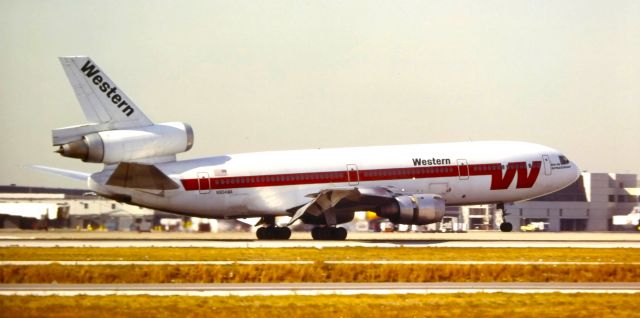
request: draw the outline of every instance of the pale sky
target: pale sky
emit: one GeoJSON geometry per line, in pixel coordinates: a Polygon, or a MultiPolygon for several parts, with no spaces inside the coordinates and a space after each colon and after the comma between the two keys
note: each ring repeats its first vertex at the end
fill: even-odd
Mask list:
{"type": "Polygon", "coordinates": [[[0,1],[0,132],[1,138],[0,184],[43,186],[81,187],[85,184],[23,167],[38,164],[89,172],[101,170],[101,166],[59,156],[51,145],[51,129],[85,123],[85,118],[56,57],[66,55],[89,55],[154,122],[181,121],[192,124],[196,143],[191,151],[178,156],[182,159],[252,151],[477,140],[519,140],[543,144],[561,150],[582,169],[597,172],[640,173],[640,1],[235,1],[0,1]]]}

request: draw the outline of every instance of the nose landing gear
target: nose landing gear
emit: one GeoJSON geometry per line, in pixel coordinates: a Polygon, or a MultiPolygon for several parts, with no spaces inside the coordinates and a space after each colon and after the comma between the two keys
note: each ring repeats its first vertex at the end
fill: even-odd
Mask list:
{"type": "Polygon", "coordinates": [[[504,203],[498,203],[497,206],[497,210],[500,210],[500,212],[502,215],[502,222],[499,227],[502,232],[511,232],[513,229],[513,227],[511,223],[507,222],[505,222],[505,216],[509,214],[506,212],[504,205],[504,203]]]}
{"type": "Polygon", "coordinates": [[[500,230],[503,232],[511,232],[513,227],[512,228],[512,224],[508,222],[504,222],[500,224],[500,230]]]}

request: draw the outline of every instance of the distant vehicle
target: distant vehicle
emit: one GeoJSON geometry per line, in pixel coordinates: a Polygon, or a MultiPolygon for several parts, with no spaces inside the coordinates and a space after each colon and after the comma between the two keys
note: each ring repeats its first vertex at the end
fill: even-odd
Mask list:
{"type": "Polygon", "coordinates": [[[531,222],[531,223],[524,225],[520,227],[520,230],[524,232],[543,231],[544,231],[546,227],[544,222],[531,222]]]}
{"type": "Polygon", "coordinates": [[[613,224],[622,226],[627,227],[634,227],[638,231],[640,231],[640,206],[636,206],[638,207],[634,207],[630,213],[626,215],[613,215],[613,224]]]}
{"type": "Polygon", "coordinates": [[[466,232],[464,228],[463,227],[464,224],[459,222],[459,221],[458,217],[449,216],[445,216],[440,223],[440,225],[438,229],[437,230],[444,233],[447,232],[456,232],[454,233],[462,232],[466,232]]]}
{"type": "Polygon", "coordinates": [[[135,219],[133,225],[132,223],[133,230],[140,232],[151,232],[152,228],[152,222],[144,217],[139,217],[135,219]]]}
{"type": "MultiPolygon", "coordinates": [[[[262,227],[256,231],[258,239],[288,239],[291,234],[290,225],[297,220],[317,226],[310,232],[315,240],[345,240],[347,230],[336,225],[349,222],[354,218],[355,211],[372,211],[395,224],[420,225],[441,222],[447,205],[498,204],[499,210],[504,211],[504,203],[526,200],[560,190],[574,182],[580,174],[578,167],[557,150],[533,143],[502,141],[495,141],[280,151],[223,155],[199,159],[176,161],[176,155],[192,148],[194,135],[190,125],[181,122],[155,123],[88,57],[62,57],[60,60],[89,124],[56,129],[52,131],[54,145],[62,156],[105,165],[102,171],[91,174],[47,167],[41,169],[87,182],[90,189],[102,196],[126,203],[189,216],[211,218],[239,218],[260,217],[262,227]],[[291,216],[291,222],[282,228],[275,223],[275,216],[291,216]]],[[[234,126],[212,113],[194,116],[209,116],[212,124],[225,125],[229,134],[234,134],[234,126]]],[[[319,109],[307,120],[329,120],[340,114],[325,114],[319,109]]],[[[414,114],[413,120],[425,125],[438,120],[425,114],[414,114]]],[[[381,129],[407,130],[403,123],[386,123],[381,129]]],[[[305,132],[304,122],[292,122],[300,134],[305,132]]],[[[512,225],[505,222],[499,226],[502,231],[512,231],[512,225]]],[[[169,105],[184,112],[187,105],[169,105]]],[[[206,136],[212,142],[216,136],[206,136]]]]}

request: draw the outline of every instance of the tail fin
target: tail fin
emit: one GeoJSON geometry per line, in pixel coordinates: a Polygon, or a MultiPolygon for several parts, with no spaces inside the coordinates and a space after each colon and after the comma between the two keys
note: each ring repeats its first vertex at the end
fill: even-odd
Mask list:
{"type": "Polygon", "coordinates": [[[91,122],[97,123],[120,122],[130,122],[131,125],[138,126],[145,126],[153,124],[145,115],[123,91],[117,87],[113,81],[88,57],[59,57],[62,65],[80,103],[87,119],[91,122]]]}
{"type": "Polygon", "coordinates": [[[94,132],[117,129],[124,129],[142,127],[154,124],[140,109],[89,57],[79,56],[72,56],[59,58],[67,76],[85,115],[90,124],[63,128],[53,130],[53,145],[59,145],[78,139],[83,135],[94,132]]]}

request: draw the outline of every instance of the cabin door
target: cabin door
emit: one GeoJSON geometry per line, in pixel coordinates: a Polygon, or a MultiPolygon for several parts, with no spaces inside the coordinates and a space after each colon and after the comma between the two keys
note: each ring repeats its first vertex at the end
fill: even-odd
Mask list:
{"type": "Polygon", "coordinates": [[[210,189],[211,189],[210,185],[210,181],[209,174],[206,172],[198,172],[198,180],[199,192],[202,194],[206,194],[210,193],[210,189]]]}
{"type": "Polygon", "coordinates": [[[548,155],[542,155],[543,159],[543,163],[545,175],[549,176],[550,174],[551,176],[551,164],[550,159],[548,155]]]}
{"type": "Polygon", "coordinates": [[[348,183],[350,186],[354,186],[359,184],[359,174],[358,169],[356,164],[348,164],[347,167],[347,171],[348,183]]]}
{"type": "Polygon", "coordinates": [[[468,180],[469,178],[469,171],[467,161],[464,159],[458,159],[457,161],[458,165],[459,177],[460,180],[468,180]]]}

